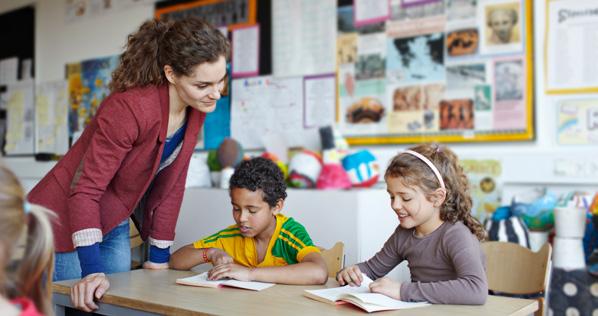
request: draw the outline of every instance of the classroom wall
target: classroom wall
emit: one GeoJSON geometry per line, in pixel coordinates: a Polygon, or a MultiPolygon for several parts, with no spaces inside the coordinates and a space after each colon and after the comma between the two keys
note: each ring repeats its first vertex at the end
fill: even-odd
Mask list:
{"type": "MultiPolygon", "coordinates": [[[[531,142],[517,143],[456,144],[449,145],[462,157],[500,159],[503,163],[503,179],[506,183],[532,185],[546,183],[566,188],[573,186],[580,187],[598,187],[598,162],[593,161],[592,157],[598,157],[598,149],[587,146],[560,146],[556,144],[556,102],[559,98],[544,94],[543,69],[544,56],[545,0],[534,0],[535,88],[536,93],[535,106],[536,140],[531,142]]],[[[15,9],[25,5],[34,4],[36,8],[36,28],[35,51],[36,81],[41,82],[64,78],[64,65],[70,62],[120,53],[127,35],[138,27],[141,22],[153,15],[153,5],[143,5],[111,14],[107,14],[69,23],[65,23],[65,13],[64,0],[6,0],[0,2],[0,13],[15,9]]],[[[35,163],[32,158],[5,158],[9,165],[22,177],[32,179],[43,175],[54,163],[35,163]]],[[[379,159],[383,168],[396,151],[406,145],[397,146],[369,147],[379,159]]],[[[582,98],[588,96],[576,96],[582,98]]]]}

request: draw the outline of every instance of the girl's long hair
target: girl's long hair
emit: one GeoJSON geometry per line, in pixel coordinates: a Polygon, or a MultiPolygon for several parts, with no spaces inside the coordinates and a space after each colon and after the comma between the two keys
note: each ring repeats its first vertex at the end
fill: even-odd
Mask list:
{"type": "MultiPolygon", "coordinates": [[[[445,184],[447,193],[445,200],[440,208],[440,216],[441,220],[453,223],[457,221],[462,221],[479,240],[484,240],[486,235],[484,228],[478,220],[471,215],[472,201],[468,179],[462,168],[458,163],[458,158],[456,154],[446,147],[433,144],[420,144],[409,149],[417,152],[429,159],[439,171],[445,184]]],[[[392,159],[385,173],[385,177],[399,177],[406,185],[417,186],[421,188],[428,197],[429,195],[440,187],[440,183],[431,169],[427,164],[415,156],[405,153],[400,153],[392,159]]]]}
{"type": "Polygon", "coordinates": [[[45,315],[53,315],[51,300],[51,282],[53,273],[54,253],[54,247],[52,229],[49,219],[52,213],[41,206],[35,205],[26,206],[24,191],[16,176],[6,167],[0,164],[0,243],[4,252],[0,257],[3,261],[0,271],[0,294],[9,298],[18,297],[25,297],[31,299],[35,304],[38,310],[45,315]],[[11,271],[7,268],[10,263],[11,257],[18,261],[16,271],[11,271]],[[24,212],[27,207],[29,212],[24,212]]]}

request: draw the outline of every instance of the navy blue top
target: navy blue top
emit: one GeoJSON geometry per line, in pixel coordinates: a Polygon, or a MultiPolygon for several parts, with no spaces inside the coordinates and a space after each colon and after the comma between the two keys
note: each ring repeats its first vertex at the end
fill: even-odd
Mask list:
{"type": "Polygon", "coordinates": [[[182,141],[183,140],[187,124],[186,120],[185,123],[170,137],[166,138],[163,153],[160,162],[161,163],[168,159],[169,156],[173,153],[176,148],[182,141]]]}

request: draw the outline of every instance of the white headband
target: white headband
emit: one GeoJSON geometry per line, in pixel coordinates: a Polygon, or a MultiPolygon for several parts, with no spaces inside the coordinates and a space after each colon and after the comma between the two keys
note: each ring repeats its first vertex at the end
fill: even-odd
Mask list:
{"type": "Polygon", "coordinates": [[[423,155],[414,151],[410,150],[406,150],[403,152],[414,156],[418,158],[428,165],[433,172],[437,178],[440,184],[441,188],[446,190],[444,182],[441,175],[439,171],[433,163],[427,158],[423,155]]]}

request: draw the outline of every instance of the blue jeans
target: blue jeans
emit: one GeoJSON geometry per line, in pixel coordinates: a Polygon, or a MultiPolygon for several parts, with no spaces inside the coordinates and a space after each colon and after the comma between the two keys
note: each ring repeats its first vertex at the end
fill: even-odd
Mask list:
{"type": "MultiPolygon", "coordinates": [[[[103,237],[103,241],[100,244],[100,258],[103,272],[107,274],[129,271],[131,266],[131,256],[129,232],[129,221],[126,219],[111,231],[103,237]]],[[[55,268],[53,277],[53,281],[57,281],[81,278],[81,269],[77,251],[65,252],[55,253],[55,268]]]]}

